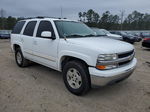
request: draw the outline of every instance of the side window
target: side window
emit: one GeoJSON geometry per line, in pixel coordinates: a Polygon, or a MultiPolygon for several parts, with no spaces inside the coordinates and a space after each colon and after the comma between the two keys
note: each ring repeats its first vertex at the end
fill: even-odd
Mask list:
{"type": "Polygon", "coordinates": [[[52,32],[52,36],[55,37],[54,31],[52,25],[49,21],[41,21],[38,28],[37,32],[36,37],[41,37],[41,33],[44,31],[51,31],[52,32]]]}
{"type": "Polygon", "coordinates": [[[25,23],[25,21],[19,21],[21,22],[17,22],[17,23],[14,27],[12,31],[12,34],[20,34],[21,31],[25,23]]]}
{"type": "Polygon", "coordinates": [[[33,36],[33,31],[34,33],[35,26],[37,22],[35,21],[29,21],[31,22],[27,22],[29,23],[27,24],[23,34],[29,36],[33,36]]]}

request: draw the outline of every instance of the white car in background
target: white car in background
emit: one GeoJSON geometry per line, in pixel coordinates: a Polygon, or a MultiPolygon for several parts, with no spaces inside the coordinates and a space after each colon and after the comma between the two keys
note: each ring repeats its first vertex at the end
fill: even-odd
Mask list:
{"type": "Polygon", "coordinates": [[[119,35],[113,34],[108,31],[104,29],[101,29],[107,36],[112,37],[115,39],[119,40],[123,40],[123,37],[119,35]]]}

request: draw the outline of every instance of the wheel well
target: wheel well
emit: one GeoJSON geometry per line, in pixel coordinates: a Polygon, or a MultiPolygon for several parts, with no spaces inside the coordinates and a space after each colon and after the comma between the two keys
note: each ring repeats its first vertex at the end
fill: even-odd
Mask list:
{"type": "Polygon", "coordinates": [[[69,56],[64,56],[63,58],[62,56],[61,66],[61,70],[63,70],[63,68],[67,62],[72,61],[79,61],[86,65],[88,68],[88,64],[84,61],[81,59],[75,57],[69,56]]]}
{"type": "Polygon", "coordinates": [[[14,49],[15,53],[17,49],[21,47],[20,46],[16,44],[14,44],[13,48],[14,46],[14,49]]]}
{"type": "MultiPolygon", "coordinates": [[[[63,70],[63,68],[67,62],[72,61],[79,61],[83,63],[87,68],[87,70],[88,74],[89,74],[89,70],[88,69],[89,65],[84,61],[81,59],[75,57],[69,56],[64,56],[63,58],[62,56],[61,66],[61,70],[63,70]]],[[[91,86],[91,80],[90,75],[87,76],[90,77],[88,79],[91,86]]]]}

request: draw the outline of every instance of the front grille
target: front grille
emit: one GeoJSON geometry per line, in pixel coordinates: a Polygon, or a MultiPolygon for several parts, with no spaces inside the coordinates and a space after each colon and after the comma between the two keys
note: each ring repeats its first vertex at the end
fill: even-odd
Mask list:
{"type": "Polygon", "coordinates": [[[126,52],[122,53],[119,53],[117,54],[118,58],[114,60],[106,61],[99,61],[98,59],[98,64],[103,65],[107,65],[105,66],[110,65],[117,65],[115,66],[120,67],[130,64],[128,63],[132,63],[131,62],[134,58],[134,53],[135,55],[134,50],[131,51],[126,52]]]}
{"type": "Polygon", "coordinates": [[[123,61],[118,63],[119,66],[122,66],[128,64],[133,60],[134,56],[134,50],[127,52],[119,54],[118,53],[118,58],[121,59],[127,58],[127,60],[123,61]]]}
{"type": "Polygon", "coordinates": [[[133,54],[134,52],[134,50],[124,53],[118,54],[118,58],[122,58],[127,57],[133,54]]]}

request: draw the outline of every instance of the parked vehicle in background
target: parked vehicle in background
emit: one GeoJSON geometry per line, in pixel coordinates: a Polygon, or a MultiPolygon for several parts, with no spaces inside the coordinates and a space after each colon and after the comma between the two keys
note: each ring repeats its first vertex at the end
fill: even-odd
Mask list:
{"type": "Polygon", "coordinates": [[[133,72],[135,68],[137,61],[135,57],[134,58],[135,52],[133,45],[120,41],[103,37],[100,38],[96,37],[92,29],[83,23],[66,19],[46,18],[33,18],[35,19],[30,19],[19,21],[14,28],[11,35],[11,47],[15,54],[15,58],[16,62],[19,67],[23,67],[28,66],[30,60],[43,65],[54,69],[63,73],[63,78],[66,88],[72,93],[77,95],[81,95],[87,93],[90,89],[92,85],[98,85],[103,86],[114,83],[124,80],[130,76],[133,72]]]}
{"type": "Polygon", "coordinates": [[[138,36],[142,38],[141,35],[141,33],[139,32],[134,32],[130,31],[132,32],[128,32],[135,36],[138,36]]]}
{"type": "Polygon", "coordinates": [[[139,42],[142,41],[142,36],[141,38],[140,33],[129,32],[125,32],[129,35],[135,37],[135,42],[139,42]]]}
{"type": "Polygon", "coordinates": [[[141,32],[140,34],[142,38],[149,38],[150,36],[150,32],[141,32]]]}
{"type": "Polygon", "coordinates": [[[121,35],[123,37],[123,41],[125,41],[129,43],[134,44],[136,41],[136,37],[132,35],[125,33],[127,32],[119,31],[111,31],[111,33],[121,35]]]}
{"type": "Polygon", "coordinates": [[[0,30],[0,39],[9,39],[10,37],[11,31],[9,30],[0,30]]]}
{"type": "Polygon", "coordinates": [[[150,48],[150,37],[147,37],[143,39],[142,43],[142,47],[145,47],[150,48]]]}
{"type": "Polygon", "coordinates": [[[121,35],[113,34],[108,31],[104,29],[101,29],[101,31],[102,31],[108,36],[118,40],[123,40],[123,37],[121,35]]]}
{"type": "Polygon", "coordinates": [[[100,28],[91,27],[91,28],[96,34],[96,36],[107,36],[104,32],[99,29],[100,28]]]}
{"type": "Polygon", "coordinates": [[[95,28],[91,28],[96,34],[98,36],[103,36],[104,37],[105,35],[106,38],[110,38],[118,40],[122,40],[122,37],[118,35],[112,34],[107,31],[107,34],[105,30],[104,32],[104,29],[95,28]],[[109,36],[108,37],[108,35],[109,35],[109,36]]]}

